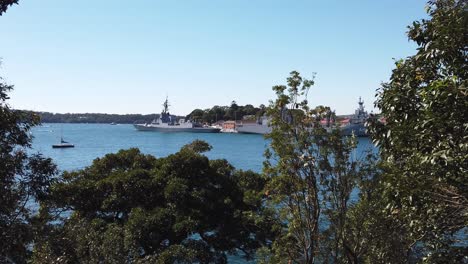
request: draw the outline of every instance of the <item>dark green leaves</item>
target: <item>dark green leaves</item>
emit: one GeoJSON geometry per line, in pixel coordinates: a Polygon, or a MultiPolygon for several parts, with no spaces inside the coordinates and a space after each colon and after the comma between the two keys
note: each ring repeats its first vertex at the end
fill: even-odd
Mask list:
{"type": "Polygon", "coordinates": [[[456,241],[468,239],[462,232],[468,222],[468,188],[466,182],[468,170],[468,146],[466,137],[468,125],[468,95],[467,91],[468,53],[467,45],[468,27],[468,2],[455,0],[439,0],[429,2],[428,10],[431,19],[414,22],[408,33],[408,37],[418,45],[417,54],[397,62],[389,82],[382,85],[376,102],[387,122],[383,124],[376,121],[372,122],[371,128],[374,140],[380,147],[380,152],[383,162],[384,173],[381,186],[389,213],[387,221],[392,221],[407,233],[400,243],[408,245],[409,256],[419,255],[418,251],[424,251],[428,262],[434,261],[443,255],[448,259],[456,259],[459,246],[456,241]]]}
{"type": "Polygon", "coordinates": [[[195,141],[183,147],[178,153],[159,159],[141,153],[136,149],[123,150],[95,160],[90,167],[74,172],[64,174],[64,181],[55,184],[45,205],[51,212],[72,209],[71,216],[58,225],[47,225],[56,232],[61,233],[61,237],[49,237],[45,234],[36,246],[38,256],[57,257],[57,246],[44,246],[49,244],[56,245],[56,239],[65,239],[70,242],[64,245],[70,257],[91,262],[100,259],[105,262],[114,260],[113,256],[120,256],[120,263],[125,259],[144,262],[149,260],[164,263],[169,260],[184,262],[198,262],[206,263],[225,259],[225,254],[242,251],[245,257],[251,257],[256,250],[273,238],[272,227],[275,223],[272,217],[263,207],[263,190],[266,180],[256,173],[237,171],[224,160],[210,160],[199,153],[212,148],[205,141],[195,141]],[[105,241],[114,241],[118,247],[114,247],[105,241]]]}
{"type": "Polygon", "coordinates": [[[15,4],[18,4],[18,0],[0,0],[0,17],[11,5],[15,4]]]}
{"type": "Polygon", "coordinates": [[[270,148],[264,153],[267,160],[264,164],[264,172],[271,179],[264,192],[270,199],[271,210],[279,216],[284,225],[277,228],[281,232],[270,248],[262,248],[261,255],[264,262],[277,263],[302,263],[327,262],[332,259],[335,263],[344,263],[347,255],[357,253],[350,249],[352,242],[348,241],[347,214],[351,194],[361,176],[359,171],[364,169],[363,164],[351,158],[351,154],[356,147],[356,138],[344,139],[337,128],[331,126],[328,130],[320,125],[320,121],[330,117],[334,114],[329,107],[320,106],[310,109],[307,103],[307,94],[315,81],[301,78],[298,72],[293,71],[287,79],[287,86],[279,85],[272,87],[277,95],[276,100],[270,103],[267,113],[271,119],[272,132],[267,136],[271,141],[270,148]],[[329,226],[324,227],[325,221],[329,226]]]}
{"type": "MultiPolygon", "coordinates": [[[[38,118],[32,112],[11,110],[7,103],[8,97],[7,93],[12,90],[13,86],[5,84],[0,77],[0,262],[13,261],[19,263],[25,263],[28,255],[28,244],[33,241],[32,213],[29,204],[45,199],[49,192],[49,188],[56,171],[56,167],[51,160],[43,157],[39,154],[28,154],[27,150],[31,145],[30,129],[38,123],[38,118]]],[[[0,8],[0,13],[5,10],[7,6],[16,1],[2,1],[0,8]]]]}

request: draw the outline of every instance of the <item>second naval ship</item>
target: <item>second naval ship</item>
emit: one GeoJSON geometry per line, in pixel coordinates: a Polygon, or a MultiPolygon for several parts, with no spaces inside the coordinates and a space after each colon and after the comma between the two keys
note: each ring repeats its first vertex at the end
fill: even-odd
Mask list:
{"type": "Polygon", "coordinates": [[[267,117],[263,116],[254,123],[244,123],[236,124],[236,130],[238,133],[251,134],[263,134],[261,135],[267,134],[272,132],[272,128],[269,125],[269,120],[267,117]]]}
{"type": "Polygon", "coordinates": [[[360,97],[358,102],[359,106],[355,111],[355,112],[349,119],[349,123],[341,127],[342,134],[346,136],[350,136],[354,133],[355,136],[360,137],[367,137],[368,135],[366,127],[366,123],[369,118],[369,116],[368,112],[364,110],[364,101],[362,101],[360,97]]]}

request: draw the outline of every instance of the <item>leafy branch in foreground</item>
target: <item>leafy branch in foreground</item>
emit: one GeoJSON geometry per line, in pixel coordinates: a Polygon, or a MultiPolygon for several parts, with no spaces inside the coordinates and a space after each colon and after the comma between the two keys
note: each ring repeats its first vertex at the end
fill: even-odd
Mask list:
{"type": "Polygon", "coordinates": [[[30,208],[30,204],[44,199],[49,192],[49,187],[56,172],[56,167],[50,159],[43,157],[39,154],[29,154],[32,138],[30,134],[31,128],[39,124],[39,120],[37,116],[29,112],[18,111],[11,109],[7,102],[9,92],[13,89],[12,85],[5,84],[0,76],[0,263],[26,263],[29,252],[28,244],[32,243],[34,234],[33,221],[35,212],[30,208]]]}
{"type": "Polygon", "coordinates": [[[18,0],[0,0],[0,16],[7,11],[7,10],[10,6],[14,4],[18,4],[18,0]]]}
{"type": "Polygon", "coordinates": [[[271,180],[267,187],[267,191],[271,199],[271,208],[275,209],[286,226],[273,244],[270,254],[265,254],[264,262],[281,263],[349,262],[356,263],[357,256],[349,240],[347,225],[348,218],[347,214],[351,201],[351,194],[357,185],[364,164],[352,157],[358,140],[354,137],[343,138],[338,128],[326,129],[320,125],[320,121],[330,116],[331,108],[320,106],[310,110],[307,101],[307,94],[314,81],[302,78],[298,72],[293,71],[287,79],[287,86],[281,85],[272,87],[278,98],[270,104],[267,113],[271,118],[272,133],[267,136],[272,142],[265,154],[267,159],[263,170],[271,180]]]}
{"type": "Polygon", "coordinates": [[[48,222],[35,246],[34,262],[39,263],[49,263],[54,260],[70,263],[96,262],[116,263],[227,263],[226,254],[237,254],[250,260],[258,247],[265,245],[275,237],[274,228],[277,224],[271,213],[263,207],[263,189],[266,182],[265,178],[255,172],[235,170],[226,160],[210,160],[200,153],[212,148],[204,141],[197,141],[185,146],[178,152],[167,157],[158,159],[150,155],[144,155],[137,149],[122,150],[115,154],[109,154],[94,161],[92,165],[79,171],[67,172],[63,175],[64,180],[53,185],[51,196],[42,206],[42,216],[44,221],[48,222]],[[62,218],[58,225],[51,216],[66,211],[69,217],[62,218]]]}
{"type": "Polygon", "coordinates": [[[427,9],[431,19],[414,22],[409,28],[408,37],[418,45],[417,53],[405,59],[397,61],[389,82],[384,84],[378,91],[376,105],[387,119],[386,124],[375,122],[371,126],[374,142],[380,147],[381,165],[384,173],[381,178],[382,208],[387,214],[387,221],[392,221],[401,228],[404,238],[401,243],[406,246],[410,257],[428,262],[449,262],[460,263],[466,260],[468,241],[466,230],[468,223],[468,187],[467,183],[468,167],[468,88],[468,50],[467,46],[468,26],[468,2],[463,0],[439,0],[430,2],[427,9]]]}

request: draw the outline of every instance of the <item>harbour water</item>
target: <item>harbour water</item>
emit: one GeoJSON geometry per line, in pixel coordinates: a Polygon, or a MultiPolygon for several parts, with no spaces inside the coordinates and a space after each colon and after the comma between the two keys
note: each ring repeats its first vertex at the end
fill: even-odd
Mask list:
{"type": "MultiPolygon", "coordinates": [[[[52,158],[60,170],[74,170],[83,168],[90,165],[95,158],[101,157],[108,153],[115,153],[121,149],[138,148],[144,153],[153,155],[157,157],[163,157],[176,152],[184,145],[198,139],[208,142],[214,148],[205,154],[211,159],[226,159],[234,166],[239,169],[261,172],[264,159],[263,153],[269,143],[262,135],[250,134],[216,133],[167,133],[138,131],[131,125],[124,124],[120,125],[98,124],[45,124],[32,129],[33,141],[33,151],[42,153],[44,156],[52,158]],[[52,145],[59,142],[62,134],[64,140],[74,144],[75,148],[59,149],[53,149],[52,145]]],[[[368,148],[373,146],[368,138],[359,138],[359,143],[354,158],[360,158],[368,148]]],[[[234,256],[229,256],[229,263],[248,263],[241,258],[234,256]]]]}
{"type": "MultiPolygon", "coordinates": [[[[264,159],[263,154],[269,142],[260,135],[249,134],[215,133],[172,133],[144,132],[135,130],[132,125],[124,124],[119,125],[99,124],[45,124],[32,129],[33,141],[33,151],[37,151],[48,157],[52,158],[61,170],[74,170],[83,168],[91,164],[94,159],[103,156],[108,153],[115,153],[121,149],[138,148],[144,153],[153,155],[157,157],[163,157],[176,152],[184,145],[197,139],[204,140],[214,148],[206,154],[210,159],[225,159],[239,169],[261,172],[264,159]],[[67,141],[75,145],[75,148],[63,149],[52,149],[52,145],[60,142],[60,135],[67,141]]],[[[359,138],[359,144],[356,153],[357,157],[361,156],[364,150],[373,146],[368,138],[359,138]]]]}
{"type": "Polygon", "coordinates": [[[264,150],[267,144],[263,137],[258,135],[248,135],[216,133],[166,133],[137,131],[132,125],[86,124],[45,124],[32,130],[33,138],[33,149],[53,159],[58,166],[60,170],[73,170],[82,168],[91,164],[93,159],[103,156],[108,153],[114,153],[121,149],[138,148],[144,153],[153,155],[157,157],[163,157],[176,152],[184,145],[198,139],[207,141],[214,148],[206,154],[209,158],[218,159],[227,159],[237,168],[261,171],[264,150]],[[60,142],[61,133],[65,140],[75,145],[73,149],[52,149],[51,145],[60,142]]]}

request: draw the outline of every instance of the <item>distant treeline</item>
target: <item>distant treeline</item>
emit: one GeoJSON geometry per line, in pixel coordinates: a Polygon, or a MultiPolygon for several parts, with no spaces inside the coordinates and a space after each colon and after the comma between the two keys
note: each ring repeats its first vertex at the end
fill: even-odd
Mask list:
{"type": "MultiPolygon", "coordinates": [[[[115,114],[91,113],[64,113],[36,112],[40,117],[42,123],[107,123],[132,124],[136,122],[150,122],[155,119],[159,118],[160,114],[127,114],[123,115],[115,114]]],[[[211,108],[203,110],[201,109],[196,109],[186,116],[177,116],[178,119],[183,118],[203,123],[213,123],[222,120],[227,121],[229,120],[256,119],[265,114],[266,108],[263,104],[258,107],[248,104],[244,106],[238,106],[234,101],[230,106],[214,106],[211,108]]],[[[348,115],[341,116],[337,116],[337,121],[348,117],[348,115]]]]}
{"type": "MultiPolygon", "coordinates": [[[[115,114],[89,113],[66,113],[36,112],[40,117],[42,123],[110,123],[131,124],[135,122],[150,122],[159,117],[159,114],[149,114],[145,115],[139,114],[127,114],[123,115],[115,114]]],[[[211,108],[203,110],[201,109],[195,109],[188,115],[184,117],[178,115],[178,118],[184,118],[203,123],[213,123],[220,120],[242,120],[244,117],[252,119],[257,118],[265,113],[266,107],[263,105],[256,107],[250,104],[243,106],[238,106],[234,100],[230,106],[220,106],[216,105],[211,108]]]]}
{"type": "Polygon", "coordinates": [[[138,114],[128,114],[124,115],[114,114],[90,113],[65,113],[65,114],[45,112],[37,112],[41,119],[41,123],[113,123],[111,122],[122,124],[131,124],[138,121],[142,121],[149,122],[154,119],[159,117],[159,114],[150,114],[146,115],[138,114]]]}
{"type": "Polygon", "coordinates": [[[185,117],[188,119],[204,123],[213,123],[220,120],[228,121],[229,120],[240,120],[245,117],[249,117],[251,119],[255,119],[265,114],[266,108],[262,103],[259,107],[255,107],[250,104],[243,106],[237,105],[236,101],[232,101],[231,106],[220,106],[216,105],[211,108],[205,109],[195,109],[188,115],[185,117]]]}
{"type": "MultiPolygon", "coordinates": [[[[42,123],[110,123],[131,124],[135,122],[150,122],[160,116],[159,114],[149,114],[145,115],[139,114],[128,114],[124,115],[114,114],[90,113],[67,113],[63,114],[59,113],[41,112],[36,112],[40,117],[42,123]]],[[[213,123],[220,120],[228,121],[229,120],[240,120],[244,118],[255,119],[265,114],[266,108],[263,104],[258,107],[248,104],[244,106],[237,105],[237,103],[233,100],[230,106],[220,106],[216,105],[210,108],[204,110],[200,109],[196,109],[186,116],[177,116],[177,118],[186,118],[186,119],[203,123],[213,123]]]]}

